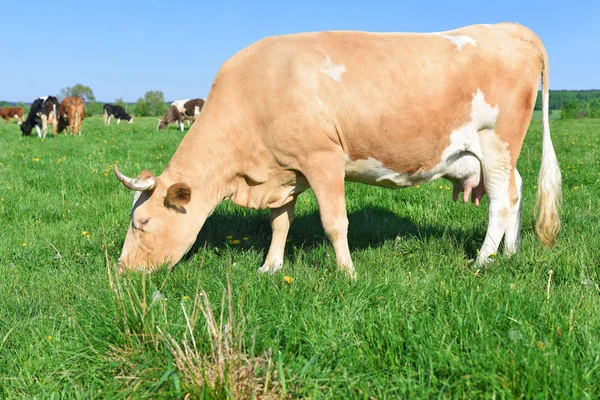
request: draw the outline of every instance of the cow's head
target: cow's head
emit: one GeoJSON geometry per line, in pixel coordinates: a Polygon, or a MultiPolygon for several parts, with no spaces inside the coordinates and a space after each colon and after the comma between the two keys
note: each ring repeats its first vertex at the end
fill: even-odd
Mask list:
{"type": "Polygon", "coordinates": [[[134,119],[133,115],[132,118],[131,116],[129,122],[128,120],[129,124],[132,124],[134,119]]]}
{"type": "Polygon", "coordinates": [[[26,121],[20,125],[20,128],[23,136],[28,136],[30,135],[33,128],[32,124],[30,122],[26,121]]]}
{"type": "Polygon", "coordinates": [[[173,183],[164,182],[162,178],[153,176],[149,171],[145,171],[137,178],[130,178],[122,174],[115,164],[115,173],[118,179],[129,189],[135,191],[134,201],[130,217],[130,225],[128,229],[119,263],[120,269],[151,271],[162,265],[175,265],[193,245],[206,216],[198,215],[191,202],[192,190],[187,184],[181,182],[173,183]]]}
{"type": "Polygon", "coordinates": [[[168,123],[163,119],[158,119],[159,122],[157,126],[157,130],[161,130],[166,128],[168,125],[168,123]]]}

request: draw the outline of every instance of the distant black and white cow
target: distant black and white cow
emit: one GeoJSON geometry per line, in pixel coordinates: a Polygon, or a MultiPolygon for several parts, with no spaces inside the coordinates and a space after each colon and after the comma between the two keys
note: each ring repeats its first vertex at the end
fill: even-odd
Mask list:
{"type": "Polygon", "coordinates": [[[53,125],[53,132],[56,137],[57,132],[59,103],[56,97],[50,96],[41,96],[33,102],[29,113],[26,120],[21,126],[22,135],[26,136],[30,135],[33,128],[36,128],[38,137],[46,138],[47,132],[47,124],[49,123],[53,125]],[[40,132],[40,125],[42,126],[42,130],[40,132]]]}
{"type": "Polygon", "coordinates": [[[198,116],[205,103],[205,99],[186,99],[184,100],[179,100],[172,103],[167,113],[163,119],[159,119],[157,130],[166,128],[171,123],[178,122],[181,131],[185,130],[183,122],[191,120],[194,121],[198,116]]]}
{"type": "Polygon", "coordinates": [[[104,112],[104,123],[108,125],[110,124],[110,119],[114,117],[117,119],[117,122],[119,125],[121,120],[125,120],[129,122],[129,123],[133,123],[133,117],[127,114],[125,110],[121,106],[110,104],[105,104],[103,108],[104,112]]]}

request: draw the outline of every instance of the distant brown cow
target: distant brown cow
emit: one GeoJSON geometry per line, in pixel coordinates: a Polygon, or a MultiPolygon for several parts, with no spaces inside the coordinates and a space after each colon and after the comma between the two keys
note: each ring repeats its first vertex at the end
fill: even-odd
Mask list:
{"type": "Polygon", "coordinates": [[[8,123],[10,122],[10,118],[14,118],[17,119],[19,125],[22,124],[23,120],[24,110],[22,107],[3,107],[5,108],[0,108],[0,118],[2,118],[8,123]]]}
{"type": "MultiPolygon", "coordinates": [[[[81,135],[81,123],[85,116],[84,100],[78,96],[66,97],[61,103],[60,107],[58,127],[58,133],[62,132],[68,126],[71,134],[76,135],[81,135]]],[[[64,134],[67,134],[66,130],[64,134]]]]}
{"type": "Polygon", "coordinates": [[[181,131],[184,131],[184,121],[195,120],[198,116],[204,105],[205,101],[204,99],[188,99],[184,100],[179,100],[172,103],[167,113],[163,119],[159,119],[159,123],[156,130],[164,129],[171,123],[178,123],[181,131]]]}

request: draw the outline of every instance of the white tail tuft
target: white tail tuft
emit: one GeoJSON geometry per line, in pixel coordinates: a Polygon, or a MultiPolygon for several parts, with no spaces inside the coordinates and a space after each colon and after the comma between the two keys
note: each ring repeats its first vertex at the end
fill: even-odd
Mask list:
{"type": "Polygon", "coordinates": [[[543,141],[542,158],[538,184],[538,189],[536,205],[537,216],[536,231],[543,244],[547,246],[554,246],[560,227],[560,221],[558,213],[558,209],[561,202],[561,172],[551,139],[549,123],[549,67],[547,54],[543,46],[539,46],[543,59],[542,82],[542,136],[543,141]]]}

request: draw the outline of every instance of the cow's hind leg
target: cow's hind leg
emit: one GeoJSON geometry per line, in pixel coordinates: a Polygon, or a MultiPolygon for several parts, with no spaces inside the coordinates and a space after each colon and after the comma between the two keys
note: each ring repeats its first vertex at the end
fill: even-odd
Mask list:
{"type": "Polygon", "coordinates": [[[490,261],[493,256],[497,253],[500,242],[506,230],[511,213],[512,208],[509,194],[510,176],[512,168],[510,154],[508,150],[508,145],[499,138],[494,130],[484,130],[479,133],[482,152],[482,165],[485,188],[489,199],[489,208],[488,213],[489,217],[487,230],[485,239],[476,261],[480,265],[490,261]]]}
{"type": "Polygon", "coordinates": [[[296,202],[296,197],[292,201],[282,207],[271,209],[271,213],[270,217],[272,229],[272,238],[269,250],[263,266],[258,271],[262,273],[274,273],[282,268],[283,264],[285,247],[286,241],[290,226],[294,218],[294,210],[296,202]]]}
{"type": "Polygon", "coordinates": [[[330,157],[320,159],[309,170],[304,172],[309,184],[313,191],[318,202],[321,220],[325,232],[332,244],[335,250],[337,266],[348,274],[351,278],[356,279],[356,275],[350,253],[349,249],[347,235],[348,231],[348,221],[345,203],[344,180],[345,175],[343,162],[337,162],[343,158],[336,159],[335,157],[330,157]]]}
{"type": "Polygon", "coordinates": [[[42,115],[41,117],[42,123],[42,138],[45,138],[47,134],[48,117],[46,115],[42,115]]]}
{"type": "Polygon", "coordinates": [[[521,217],[522,213],[522,180],[520,175],[516,168],[512,168],[509,190],[510,198],[512,205],[504,237],[504,251],[506,255],[511,255],[517,252],[520,246],[521,217]]]}

